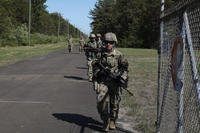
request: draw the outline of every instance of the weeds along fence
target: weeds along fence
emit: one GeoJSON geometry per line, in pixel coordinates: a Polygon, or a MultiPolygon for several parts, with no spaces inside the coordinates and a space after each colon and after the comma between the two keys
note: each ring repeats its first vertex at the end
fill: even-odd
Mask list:
{"type": "Polygon", "coordinates": [[[160,40],[160,44],[158,69],[158,85],[157,108],[157,124],[156,129],[157,133],[200,133],[200,83],[199,79],[200,69],[200,0],[178,0],[170,9],[164,10],[164,0],[162,0],[161,15],[160,34],[161,32],[160,40]]]}

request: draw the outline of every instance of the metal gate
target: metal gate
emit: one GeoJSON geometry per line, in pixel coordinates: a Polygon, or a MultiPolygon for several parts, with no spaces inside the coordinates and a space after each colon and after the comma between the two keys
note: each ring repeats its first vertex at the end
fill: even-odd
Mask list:
{"type": "Polygon", "coordinates": [[[170,9],[164,10],[164,0],[162,0],[161,5],[161,13],[160,36],[160,45],[158,67],[158,84],[157,107],[157,126],[156,131],[162,133],[200,133],[200,84],[199,80],[200,66],[200,0],[176,0],[177,2],[170,9]]]}

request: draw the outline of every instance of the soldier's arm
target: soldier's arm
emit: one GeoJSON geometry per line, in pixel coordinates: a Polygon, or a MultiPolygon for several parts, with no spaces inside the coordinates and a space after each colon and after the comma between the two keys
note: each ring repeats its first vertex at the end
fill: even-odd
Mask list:
{"type": "Polygon", "coordinates": [[[121,77],[125,80],[129,79],[128,78],[128,66],[129,66],[127,58],[126,60],[123,55],[120,55],[118,62],[118,67],[121,77]]]}

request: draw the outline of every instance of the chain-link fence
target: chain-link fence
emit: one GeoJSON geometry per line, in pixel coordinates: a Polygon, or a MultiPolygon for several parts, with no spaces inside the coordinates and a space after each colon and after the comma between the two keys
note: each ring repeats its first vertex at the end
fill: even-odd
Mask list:
{"type": "MultiPolygon", "coordinates": [[[[159,56],[158,87],[157,108],[157,132],[164,133],[200,133],[200,86],[199,82],[200,66],[200,0],[176,0],[177,2],[171,8],[166,10],[162,7],[161,22],[161,43],[160,47],[159,56]]],[[[162,0],[162,6],[164,5],[164,0],[162,0]]]]}

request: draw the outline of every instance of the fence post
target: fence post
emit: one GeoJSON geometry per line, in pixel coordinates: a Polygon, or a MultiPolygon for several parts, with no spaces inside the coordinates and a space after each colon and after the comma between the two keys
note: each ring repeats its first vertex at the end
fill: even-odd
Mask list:
{"type": "MultiPolygon", "coordinates": [[[[186,44],[185,39],[186,41],[185,25],[184,20],[182,23],[181,32],[182,46],[183,44],[182,49],[182,54],[183,54],[181,58],[182,58],[181,64],[180,65],[178,69],[177,76],[179,78],[181,86],[177,86],[181,88],[177,88],[177,90],[180,90],[179,99],[179,103],[178,118],[177,132],[179,133],[183,133],[183,124],[184,120],[183,115],[184,111],[183,113],[184,107],[184,82],[185,84],[184,78],[184,74],[185,58],[185,46],[186,44]]],[[[178,84],[177,82],[176,84],[178,84]]]]}
{"type": "Polygon", "coordinates": [[[184,14],[184,20],[186,28],[186,32],[188,44],[189,52],[190,59],[192,70],[192,76],[195,87],[196,88],[198,105],[197,105],[200,110],[200,86],[198,78],[198,73],[196,61],[194,53],[192,41],[190,29],[189,25],[188,16],[186,12],[184,14]]]}
{"type": "MultiPolygon", "coordinates": [[[[162,21],[161,20],[160,27],[160,44],[158,48],[158,78],[157,76],[158,80],[157,78],[158,82],[157,95],[157,113],[156,128],[156,133],[157,133],[161,132],[159,131],[160,125],[160,114],[159,116],[160,108],[159,110],[160,106],[160,101],[159,103],[160,97],[159,98],[160,92],[160,90],[159,92],[160,88],[160,77],[161,61],[161,56],[162,50],[161,52],[163,43],[164,42],[163,37],[164,22],[162,21]]],[[[165,1],[163,0],[161,0],[161,16],[165,15],[164,14],[164,5],[165,1]]]]}

